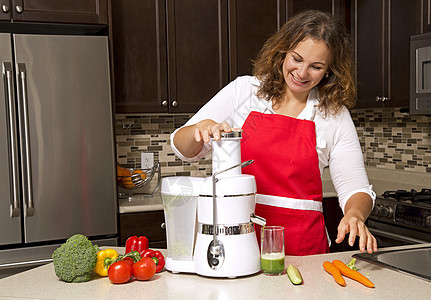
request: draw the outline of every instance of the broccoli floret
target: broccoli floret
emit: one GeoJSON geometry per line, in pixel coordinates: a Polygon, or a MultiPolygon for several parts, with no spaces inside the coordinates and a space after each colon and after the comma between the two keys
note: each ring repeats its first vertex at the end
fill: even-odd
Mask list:
{"type": "Polygon", "coordinates": [[[81,234],[76,234],[68,239],[65,243],[55,250],[52,255],[55,273],[61,280],[68,282],[85,282],[90,280],[92,272],[96,264],[97,258],[98,247],[90,242],[87,237],[81,234]]]}

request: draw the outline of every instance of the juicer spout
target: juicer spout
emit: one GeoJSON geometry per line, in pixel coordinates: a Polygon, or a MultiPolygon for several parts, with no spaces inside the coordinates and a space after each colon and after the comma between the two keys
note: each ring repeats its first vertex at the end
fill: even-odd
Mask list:
{"type": "Polygon", "coordinates": [[[251,222],[255,223],[256,224],[261,226],[265,226],[266,224],[266,219],[255,215],[253,212],[251,215],[250,213],[250,218],[251,222]]]}

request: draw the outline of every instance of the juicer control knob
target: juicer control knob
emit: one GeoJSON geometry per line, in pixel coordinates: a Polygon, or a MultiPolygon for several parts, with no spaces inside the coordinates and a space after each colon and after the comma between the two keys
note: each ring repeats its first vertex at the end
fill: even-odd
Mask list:
{"type": "Polygon", "coordinates": [[[219,260],[217,258],[213,258],[211,261],[211,265],[215,267],[219,264],[219,260]]]}
{"type": "Polygon", "coordinates": [[[225,257],[224,247],[222,242],[219,240],[212,240],[209,245],[207,252],[207,261],[209,266],[212,270],[216,270],[220,269],[223,264],[225,257]]]}

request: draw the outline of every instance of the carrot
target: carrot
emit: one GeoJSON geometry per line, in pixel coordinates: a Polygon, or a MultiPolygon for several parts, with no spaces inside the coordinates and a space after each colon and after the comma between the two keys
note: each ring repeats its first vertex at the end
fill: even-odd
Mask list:
{"type": "Polygon", "coordinates": [[[323,268],[330,274],[332,275],[334,279],[338,284],[342,286],[346,286],[346,285],[345,281],[340,272],[331,262],[327,261],[326,260],[323,264],[323,268]]]}
{"type": "Polygon", "coordinates": [[[374,284],[366,277],[357,271],[354,270],[349,268],[346,264],[339,260],[334,260],[332,263],[341,273],[343,275],[357,281],[366,286],[372,288],[374,288],[374,284]]]}

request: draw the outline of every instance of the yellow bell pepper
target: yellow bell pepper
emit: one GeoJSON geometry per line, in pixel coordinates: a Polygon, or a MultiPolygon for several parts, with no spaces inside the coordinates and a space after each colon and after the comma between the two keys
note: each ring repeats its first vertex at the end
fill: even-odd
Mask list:
{"type": "Polygon", "coordinates": [[[106,250],[102,250],[97,253],[97,261],[94,270],[98,275],[103,276],[107,276],[108,274],[108,268],[110,263],[111,263],[119,256],[117,251],[113,249],[104,249],[106,250]]]}

